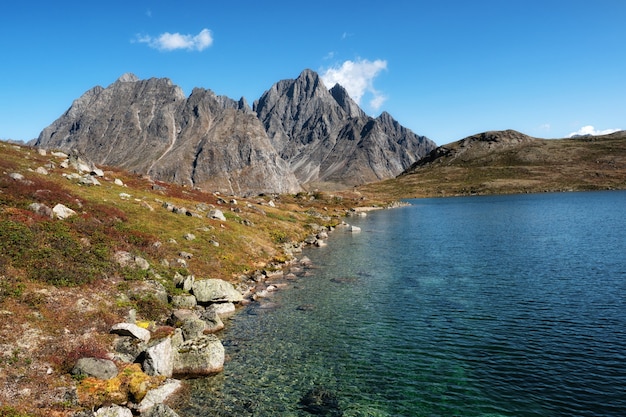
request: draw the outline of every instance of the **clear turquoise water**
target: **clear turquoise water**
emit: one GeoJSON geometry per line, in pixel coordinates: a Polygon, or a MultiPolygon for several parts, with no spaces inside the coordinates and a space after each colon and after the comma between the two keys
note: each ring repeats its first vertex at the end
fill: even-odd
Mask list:
{"type": "Polygon", "coordinates": [[[365,219],[347,219],[362,228],[362,233],[333,232],[328,246],[305,251],[316,267],[262,303],[252,305],[233,317],[222,337],[229,359],[224,373],[213,378],[194,381],[192,403],[178,410],[181,416],[309,416],[298,401],[315,386],[334,393],[344,416],[626,416],[626,192],[577,193],[412,200],[410,207],[369,213],[365,219]]]}

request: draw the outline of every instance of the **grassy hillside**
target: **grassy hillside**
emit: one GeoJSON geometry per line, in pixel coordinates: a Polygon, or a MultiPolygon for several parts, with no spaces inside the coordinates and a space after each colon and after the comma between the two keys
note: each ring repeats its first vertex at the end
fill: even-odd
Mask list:
{"type": "Polygon", "coordinates": [[[606,136],[551,140],[531,138],[514,131],[502,131],[479,135],[439,147],[431,157],[416,165],[399,177],[358,188],[366,195],[390,198],[405,198],[462,195],[519,193],[555,191],[572,191],[626,188],[626,132],[622,131],[606,136]]]}
{"type": "Polygon", "coordinates": [[[238,284],[258,270],[279,268],[291,255],[284,249],[304,239],[316,224],[325,226],[339,223],[351,207],[368,203],[355,193],[340,195],[305,193],[287,196],[262,196],[246,199],[238,199],[153,181],[112,168],[104,168],[104,176],[98,177],[99,185],[81,185],[76,169],[62,166],[64,157],[40,153],[35,149],[0,142],[0,342],[0,415],[67,415],[74,405],[67,391],[76,383],[68,373],[78,357],[104,355],[112,340],[109,331],[111,325],[122,320],[132,307],[141,319],[158,320],[168,313],[169,307],[144,288],[148,280],[158,281],[172,293],[177,293],[171,279],[177,273],[194,275],[198,278],[221,278],[238,284]],[[146,260],[150,266],[148,270],[121,265],[113,260],[120,250],[146,260]],[[63,220],[49,216],[49,210],[60,203],[77,213],[63,220]],[[207,212],[214,207],[225,213],[226,221],[207,218],[207,212]]]}

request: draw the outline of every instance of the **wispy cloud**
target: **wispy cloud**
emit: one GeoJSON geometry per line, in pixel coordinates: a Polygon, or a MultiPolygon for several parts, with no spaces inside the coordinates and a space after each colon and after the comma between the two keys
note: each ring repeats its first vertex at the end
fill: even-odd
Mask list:
{"type": "Polygon", "coordinates": [[[588,125],[584,126],[577,131],[569,134],[568,137],[572,137],[578,135],[591,135],[593,136],[604,135],[616,132],[622,130],[620,129],[611,129],[597,130],[594,126],[588,125]]]}
{"type": "Polygon", "coordinates": [[[208,29],[205,28],[196,35],[165,32],[157,37],[153,37],[148,35],[142,36],[138,35],[135,41],[141,43],[145,43],[152,48],[164,51],[171,51],[181,49],[192,51],[201,51],[212,45],[213,41],[212,32],[208,29]]]}
{"type": "Polygon", "coordinates": [[[359,104],[364,95],[368,93],[372,95],[369,106],[376,110],[382,106],[387,97],[375,88],[373,84],[374,80],[382,71],[387,69],[387,61],[383,60],[370,61],[363,59],[355,61],[348,60],[339,66],[332,67],[325,70],[322,75],[322,80],[327,87],[331,87],[338,83],[345,88],[352,99],[359,104]]]}

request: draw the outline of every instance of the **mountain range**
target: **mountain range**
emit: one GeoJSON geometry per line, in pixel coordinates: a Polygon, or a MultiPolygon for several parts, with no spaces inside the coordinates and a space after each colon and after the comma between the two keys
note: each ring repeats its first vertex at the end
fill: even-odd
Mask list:
{"type": "Polygon", "coordinates": [[[435,148],[434,142],[405,128],[384,111],[378,118],[369,117],[349,96],[346,90],[338,84],[328,89],[318,74],[305,69],[297,78],[277,82],[250,107],[244,98],[237,100],[215,94],[210,90],[195,87],[188,97],[167,78],[141,80],[132,74],[125,74],[107,87],[95,86],[74,101],[68,110],[42,132],[33,144],[38,147],[77,153],[96,164],[115,166],[159,180],[235,195],[246,195],[264,193],[291,193],[310,188],[334,189],[350,187],[397,176],[435,148]]]}

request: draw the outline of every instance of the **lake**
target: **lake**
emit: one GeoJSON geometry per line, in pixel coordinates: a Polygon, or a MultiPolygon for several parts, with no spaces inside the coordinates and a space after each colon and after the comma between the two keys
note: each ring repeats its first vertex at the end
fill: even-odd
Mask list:
{"type": "Polygon", "coordinates": [[[366,217],[345,219],[363,230],[353,234],[339,228],[331,234],[327,247],[304,250],[316,266],[265,301],[248,306],[229,320],[227,330],[220,334],[229,358],[221,375],[192,382],[193,401],[176,410],[183,416],[313,416],[300,401],[310,392],[323,393],[329,408],[317,411],[328,416],[626,416],[626,191],[601,192],[567,193],[409,200],[409,207],[371,212],[366,217]]]}

